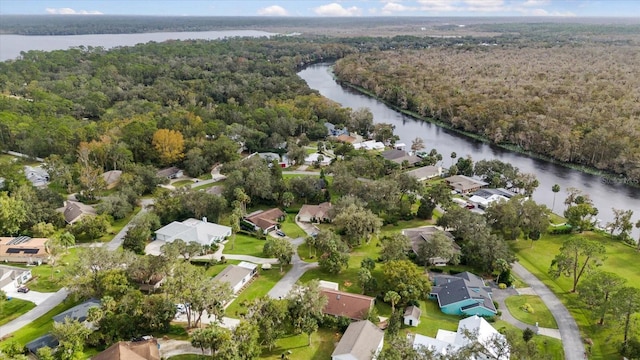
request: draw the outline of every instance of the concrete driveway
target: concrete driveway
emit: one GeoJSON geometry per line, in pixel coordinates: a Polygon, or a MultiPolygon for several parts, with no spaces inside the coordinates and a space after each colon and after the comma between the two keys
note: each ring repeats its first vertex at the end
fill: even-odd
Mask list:
{"type": "MultiPolygon", "coordinates": [[[[31,290],[27,293],[22,293],[18,292],[16,287],[12,284],[10,284],[1,289],[7,293],[5,294],[9,297],[23,300],[30,301],[38,305],[42,304],[44,302],[56,293],[44,293],[31,290]]],[[[28,283],[26,286],[28,287],[28,283]]]]}

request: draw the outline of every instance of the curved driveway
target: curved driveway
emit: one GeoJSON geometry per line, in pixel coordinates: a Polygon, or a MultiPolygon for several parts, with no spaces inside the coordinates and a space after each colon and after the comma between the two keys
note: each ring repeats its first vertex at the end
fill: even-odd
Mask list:
{"type": "Polygon", "coordinates": [[[536,293],[542,300],[552,313],[558,325],[560,333],[566,360],[581,360],[585,359],[585,350],[581,335],[578,328],[577,324],[574,319],[559,299],[539,279],[518,263],[514,263],[512,267],[513,271],[527,283],[536,293]]]}

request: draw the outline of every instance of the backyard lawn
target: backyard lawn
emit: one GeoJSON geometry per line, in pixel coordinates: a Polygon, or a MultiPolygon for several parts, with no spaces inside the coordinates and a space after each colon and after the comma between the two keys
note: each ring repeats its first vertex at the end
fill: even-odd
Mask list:
{"type": "Polygon", "coordinates": [[[507,298],[505,301],[507,307],[512,316],[525,323],[530,325],[534,325],[538,324],[541,327],[558,329],[555,319],[539,296],[531,295],[515,295],[507,298]],[[522,310],[525,303],[530,304],[533,310],[533,313],[522,310]]]}
{"type": "MultiPolygon", "coordinates": [[[[58,260],[57,265],[52,269],[51,265],[45,264],[39,266],[29,267],[32,273],[33,279],[28,282],[27,286],[32,290],[40,292],[55,292],[62,288],[61,281],[64,275],[64,271],[66,266],[76,261],[77,259],[77,248],[68,248],[68,253],[58,260]]],[[[25,267],[20,265],[14,265],[20,267],[25,267]]]]}
{"type": "Polygon", "coordinates": [[[31,322],[26,326],[12,334],[9,340],[16,341],[22,345],[25,345],[29,342],[48,333],[53,327],[53,322],[52,318],[56,315],[73,307],[82,302],[80,301],[75,302],[67,299],[45,314],[37,319],[31,322]]]}
{"type": "Polygon", "coordinates": [[[299,227],[295,222],[295,218],[296,214],[287,214],[285,219],[280,225],[281,230],[289,237],[292,238],[305,237],[307,236],[306,232],[299,227]]]}
{"type": "Polygon", "coordinates": [[[548,269],[552,260],[559,251],[563,241],[572,236],[576,236],[593,239],[606,245],[607,257],[600,269],[616,273],[627,279],[627,283],[632,286],[640,287],[640,274],[636,265],[640,255],[631,247],[611,240],[607,234],[601,234],[590,232],[575,235],[547,235],[534,242],[532,247],[529,241],[517,241],[509,243],[516,253],[520,263],[548,286],[559,298],[571,313],[584,336],[593,340],[594,344],[591,349],[591,359],[607,359],[619,357],[617,349],[622,340],[621,328],[611,324],[603,327],[596,325],[596,321],[580,299],[578,294],[569,292],[572,287],[571,280],[565,276],[557,279],[551,279],[548,274],[548,269]]]}
{"type": "Polygon", "coordinates": [[[276,341],[276,345],[273,350],[263,349],[260,359],[281,359],[282,354],[289,352],[288,359],[293,360],[325,360],[330,359],[335,347],[335,343],[339,341],[340,334],[332,330],[322,328],[312,334],[311,341],[311,346],[308,346],[308,339],[307,334],[293,335],[289,335],[276,341]]]}
{"type": "Polygon", "coordinates": [[[233,240],[229,239],[224,245],[223,254],[238,254],[254,256],[259,257],[265,257],[263,253],[263,248],[266,240],[259,239],[245,234],[236,234],[235,243],[236,244],[232,244],[233,240]]]}
{"type": "MultiPolygon", "coordinates": [[[[539,335],[534,335],[531,341],[535,343],[537,347],[541,354],[550,355],[553,360],[564,360],[564,352],[561,340],[545,336],[539,335]]],[[[499,320],[491,324],[496,330],[501,331],[507,330],[510,331],[515,331],[519,334],[523,331],[510,324],[501,320],[499,320]]]]}
{"type": "Polygon", "coordinates": [[[0,325],[3,325],[11,321],[32,309],[36,306],[33,302],[15,298],[11,299],[2,303],[2,306],[0,306],[0,325]]]}
{"type": "Polygon", "coordinates": [[[253,280],[249,286],[242,290],[237,298],[226,308],[225,312],[226,316],[234,318],[240,318],[240,315],[246,311],[246,303],[265,296],[284,275],[291,267],[291,265],[285,266],[281,274],[279,270],[279,265],[274,265],[272,269],[268,270],[260,270],[259,275],[253,280]]]}

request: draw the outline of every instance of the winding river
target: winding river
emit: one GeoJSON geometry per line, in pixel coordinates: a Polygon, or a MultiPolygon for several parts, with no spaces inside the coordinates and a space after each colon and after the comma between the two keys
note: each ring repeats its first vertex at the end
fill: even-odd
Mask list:
{"type": "Polygon", "coordinates": [[[541,184],[532,197],[538,202],[545,204],[556,212],[562,213],[564,206],[563,202],[566,196],[566,188],[573,187],[581,189],[589,195],[600,212],[598,216],[604,225],[613,219],[612,208],[623,209],[630,209],[634,211],[634,221],[640,218],[640,189],[624,183],[585,173],[542,160],[536,159],[470,138],[428,122],[422,121],[400,113],[374,98],[362,94],[353,89],[339,85],[334,79],[331,72],[331,63],[312,64],[297,74],[308,83],[309,87],[316,90],[322,95],[339,103],[343,106],[355,109],[363,107],[369,108],[373,114],[375,123],[383,122],[395,125],[395,133],[400,137],[400,141],[410,146],[413,139],[420,136],[424,141],[427,151],[435,147],[443,156],[443,163],[446,168],[453,162],[449,155],[455,151],[458,157],[470,155],[474,161],[485,159],[498,159],[512,164],[524,172],[535,174],[541,184]],[[556,194],[554,207],[554,194],[551,189],[554,184],[559,184],[562,190],[556,194]]]}
{"type": "MultiPolygon", "coordinates": [[[[416,136],[424,139],[427,150],[435,148],[443,155],[445,168],[451,164],[450,154],[455,151],[459,157],[470,155],[474,161],[485,159],[497,159],[514,164],[522,171],[535,174],[539,180],[540,186],[533,195],[534,199],[562,214],[563,201],[566,196],[565,189],[569,187],[580,188],[590,195],[600,212],[598,218],[602,220],[603,225],[614,217],[611,208],[630,209],[635,212],[634,220],[640,218],[640,189],[629,186],[622,182],[616,182],[541,160],[535,159],[475,140],[427,122],[418,120],[394,110],[377,100],[361,94],[352,89],[343,87],[335,82],[331,73],[331,63],[323,63],[310,66],[299,72],[299,76],[322,95],[352,109],[367,107],[373,112],[375,122],[385,122],[394,124],[401,141],[409,145],[416,136]],[[550,188],[555,184],[559,184],[562,189],[556,196],[554,207],[554,195],[550,188]]],[[[268,32],[245,30],[230,31],[154,33],[147,34],[91,35],[61,36],[40,36],[0,35],[0,61],[13,59],[19,56],[21,51],[65,49],[74,46],[101,46],[108,48],[119,46],[128,46],[151,41],[163,41],[171,39],[214,39],[239,36],[250,36],[257,37],[274,35],[268,32]]]]}

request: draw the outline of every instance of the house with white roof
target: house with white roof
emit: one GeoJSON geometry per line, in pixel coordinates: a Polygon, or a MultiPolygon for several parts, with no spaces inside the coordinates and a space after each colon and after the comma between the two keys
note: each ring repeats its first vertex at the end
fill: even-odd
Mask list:
{"type": "Polygon", "coordinates": [[[49,174],[42,166],[38,166],[34,167],[26,165],[24,168],[24,172],[27,178],[34,186],[38,187],[42,187],[47,185],[50,180],[49,174]]]}
{"type": "Polygon", "coordinates": [[[179,239],[188,242],[194,241],[202,245],[210,245],[214,243],[222,241],[233,234],[230,227],[208,222],[205,217],[201,220],[190,218],[181,222],[175,221],[159,229],[155,232],[157,240],[161,240],[169,243],[179,239]]]}
{"type": "Polygon", "coordinates": [[[358,143],[354,143],[353,145],[356,150],[360,149],[369,150],[382,150],[386,149],[384,143],[373,140],[370,140],[358,143]]]}
{"type": "Polygon", "coordinates": [[[320,166],[328,166],[332,160],[329,156],[317,153],[312,153],[305,157],[304,163],[308,165],[314,165],[318,163],[319,163],[320,166]]]}
{"type": "Polygon", "coordinates": [[[257,265],[249,262],[242,261],[237,265],[229,265],[213,279],[216,281],[220,281],[229,283],[235,295],[257,274],[257,265]]]}
{"type": "Polygon", "coordinates": [[[454,354],[464,348],[476,343],[480,344],[483,349],[473,354],[469,359],[472,360],[487,360],[491,359],[504,360],[509,360],[510,356],[509,346],[505,336],[501,334],[486,321],[481,317],[476,315],[460,321],[456,332],[439,329],[435,338],[430,337],[418,334],[414,335],[413,346],[416,350],[425,347],[440,355],[454,354]]]}

